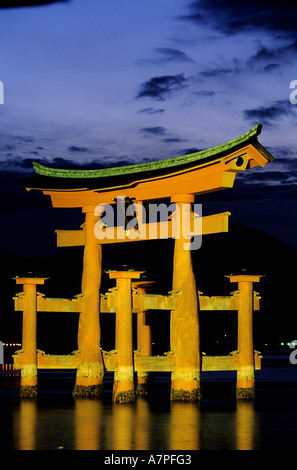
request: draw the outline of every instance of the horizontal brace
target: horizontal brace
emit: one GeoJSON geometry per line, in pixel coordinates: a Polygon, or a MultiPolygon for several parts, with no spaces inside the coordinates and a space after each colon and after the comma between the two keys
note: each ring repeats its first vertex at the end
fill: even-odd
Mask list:
{"type": "MultiPolygon", "coordinates": [[[[80,355],[71,354],[69,355],[49,355],[42,353],[40,354],[38,351],[37,358],[37,369],[77,369],[81,362],[81,358],[80,355]]],[[[13,356],[14,364],[16,369],[22,369],[23,366],[26,365],[22,354],[16,354],[13,356]]]]}
{"type": "MultiPolygon", "coordinates": [[[[37,296],[37,311],[42,312],[82,312],[84,309],[84,299],[62,299],[46,298],[37,296]]],[[[19,297],[14,297],[14,307],[15,311],[23,311],[25,308],[25,296],[23,295],[19,297]]]]}
{"type": "MultiPolygon", "coordinates": [[[[166,295],[142,294],[133,294],[133,312],[138,312],[144,310],[167,310],[171,311],[176,309],[178,298],[178,294],[165,296],[166,295]]],[[[199,311],[239,311],[239,296],[214,296],[211,297],[199,295],[199,311]]],[[[118,301],[119,297],[118,293],[108,293],[107,296],[101,299],[100,310],[102,313],[115,312],[118,305],[118,301]]],[[[253,297],[253,310],[260,310],[260,298],[255,296],[253,297]]]]}
{"type": "MultiPolygon", "coordinates": [[[[233,370],[235,371],[239,369],[239,354],[231,354],[227,356],[210,356],[202,355],[202,371],[220,371],[233,370]]],[[[256,350],[254,353],[254,360],[255,370],[261,370],[261,357],[256,350]]]]}
{"type": "MultiPolygon", "coordinates": [[[[104,233],[104,238],[100,239],[97,238],[97,243],[101,245],[104,244],[123,243],[124,242],[143,241],[159,239],[170,239],[175,237],[175,233],[174,222],[171,220],[161,222],[157,222],[139,225],[139,231],[133,228],[129,233],[125,231],[123,227],[108,227],[101,231],[104,233]]],[[[201,235],[201,230],[203,235],[226,232],[228,232],[228,223],[230,212],[226,212],[203,217],[202,217],[200,222],[195,224],[194,219],[191,219],[191,235],[201,235]]],[[[58,247],[77,246],[85,246],[85,232],[83,228],[82,230],[56,230],[58,247]]]]}
{"type": "Polygon", "coordinates": [[[57,236],[57,247],[83,246],[85,245],[85,230],[81,229],[83,230],[56,230],[55,232],[57,236]]]}
{"type": "Polygon", "coordinates": [[[166,372],[175,371],[175,360],[174,356],[142,356],[134,355],[134,370],[138,372],[155,372],[159,371],[166,372]]]}
{"type": "MultiPolygon", "coordinates": [[[[136,313],[143,310],[167,310],[171,311],[176,309],[178,297],[171,295],[167,296],[147,294],[133,294],[133,312],[136,313]]],[[[56,312],[79,313],[84,310],[84,299],[57,299],[41,297],[37,296],[37,312],[56,312]]],[[[199,311],[238,311],[239,307],[239,296],[215,296],[211,297],[203,296],[199,296],[199,311]]],[[[100,300],[100,313],[115,313],[118,303],[119,296],[116,294],[108,293],[107,297],[102,296],[100,300]]],[[[25,307],[25,298],[23,295],[19,297],[14,297],[14,311],[23,311],[25,307]]],[[[256,311],[260,310],[260,298],[254,295],[253,304],[253,310],[256,311]]]]}
{"type": "Polygon", "coordinates": [[[163,295],[139,294],[133,294],[133,311],[150,310],[172,310],[176,309],[177,297],[178,296],[170,295],[169,296],[163,295]]]}
{"type": "MultiPolygon", "coordinates": [[[[199,295],[199,311],[232,311],[234,310],[238,312],[239,308],[240,297],[238,295],[232,296],[215,296],[209,297],[199,295]]],[[[254,295],[253,300],[253,310],[256,311],[260,310],[260,297],[254,295]]]]}
{"type": "MultiPolygon", "coordinates": [[[[141,356],[134,352],[134,371],[139,372],[171,372],[175,370],[175,355],[153,356],[141,356]]],[[[227,356],[210,356],[202,355],[202,371],[237,371],[239,368],[239,354],[231,354],[227,356]]],[[[110,353],[103,351],[103,357],[104,365],[107,371],[114,371],[118,370],[119,362],[117,353],[110,353]]],[[[254,356],[255,370],[261,370],[261,357],[257,351],[255,351],[254,356]]]]}

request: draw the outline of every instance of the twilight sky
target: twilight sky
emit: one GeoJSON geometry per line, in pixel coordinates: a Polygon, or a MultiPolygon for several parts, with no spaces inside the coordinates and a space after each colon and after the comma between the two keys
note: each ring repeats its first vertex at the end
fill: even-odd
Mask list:
{"type": "MultiPolygon", "coordinates": [[[[297,4],[287,0],[273,2],[244,0],[240,4],[232,0],[68,0],[39,6],[7,8],[0,9],[0,78],[4,86],[4,104],[0,104],[0,184],[2,229],[0,255],[8,250],[30,254],[41,254],[40,237],[46,236],[52,215],[44,196],[27,193],[16,185],[19,178],[25,178],[32,173],[32,160],[60,167],[74,166],[111,166],[173,157],[215,146],[237,137],[258,123],[264,124],[259,140],[276,159],[264,168],[245,172],[237,180],[234,189],[214,194],[205,203],[205,213],[230,210],[233,220],[264,231],[297,248],[297,149],[296,145],[297,105],[290,103],[290,83],[297,78],[296,60],[297,46],[297,4]],[[41,222],[38,236],[33,229],[37,209],[44,209],[39,214],[41,222]]],[[[68,228],[64,225],[52,228],[68,228]]]]}

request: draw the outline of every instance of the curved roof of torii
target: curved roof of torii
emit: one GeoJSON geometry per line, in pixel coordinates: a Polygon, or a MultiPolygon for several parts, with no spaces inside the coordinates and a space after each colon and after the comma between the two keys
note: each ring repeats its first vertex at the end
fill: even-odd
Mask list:
{"type": "Polygon", "coordinates": [[[60,191],[86,190],[101,191],[117,186],[118,187],[129,185],[136,182],[144,180],[157,178],[161,176],[173,174],[201,166],[228,155],[244,147],[248,144],[253,144],[256,149],[270,162],[273,158],[266,149],[259,144],[257,137],[261,132],[262,125],[258,124],[245,134],[233,140],[206,150],[201,151],[183,156],[150,162],[125,166],[100,169],[85,170],[83,169],[59,169],[47,167],[38,163],[34,162],[33,165],[35,171],[34,175],[25,180],[24,185],[27,189],[32,189],[60,191]]]}
{"type": "Polygon", "coordinates": [[[112,204],[117,197],[133,198],[139,201],[168,198],[176,194],[184,193],[197,195],[233,187],[236,174],[251,168],[262,166],[274,160],[270,153],[257,141],[263,125],[259,124],[238,138],[224,144],[205,150],[179,157],[132,165],[117,167],[89,170],[58,169],[44,166],[38,163],[33,163],[35,173],[24,182],[23,186],[28,190],[33,189],[43,191],[45,195],[50,195],[54,207],[82,207],[86,205],[101,204],[112,204]]]}

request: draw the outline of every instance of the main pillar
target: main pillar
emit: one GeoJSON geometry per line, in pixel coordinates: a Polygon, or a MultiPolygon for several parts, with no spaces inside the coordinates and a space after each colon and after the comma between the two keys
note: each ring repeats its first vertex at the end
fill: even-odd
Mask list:
{"type": "Polygon", "coordinates": [[[171,349],[174,353],[175,361],[175,369],[172,373],[171,382],[171,400],[190,401],[196,401],[201,398],[200,391],[200,342],[198,312],[198,297],[195,279],[192,266],[191,251],[189,248],[190,239],[185,234],[186,224],[190,224],[190,219],[191,205],[194,201],[194,196],[190,194],[175,194],[170,201],[176,203],[176,234],[174,250],[173,273],[173,283],[172,287],[174,291],[180,291],[177,307],[171,314],[170,337],[171,349]]]}
{"type": "Polygon", "coordinates": [[[115,349],[117,350],[117,368],[114,374],[113,399],[113,403],[126,403],[135,401],[134,377],[133,354],[132,318],[132,292],[131,279],[139,279],[142,272],[138,271],[109,271],[109,275],[110,279],[116,279],[116,285],[118,292],[118,301],[116,309],[115,349]]]}
{"type": "Polygon", "coordinates": [[[97,242],[94,231],[95,225],[100,218],[94,214],[95,206],[86,206],[82,209],[85,214],[85,242],[83,264],[82,287],[82,291],[84,302],[84,311],[80,313],[78,336],[78,347],[81,357],[81,361],[76,373],[76,382],[73,393],[74,396],[97,397],[103,395],[103,387],[104,369],[100,346],[100,322],[99,318],[100,298],[100,291],[102,267],[102,247],[97,242]]]}
{"type": "Polygon", "coordinates": [[[229,275],[230,282],[238,282],[239,298],[238,323],[238,340],[239,362],[239,367],[237,371],[237,376],[236,395],[237,399],[241,399],[250,400],[255,398],[255,373],[253,340],[253,282],[259,282],[261,276],[257,275],[242,274],[238,275],[229,275]]]}
{"type": "MultiPolygon", "coordinates": [[[[139,350],[141,356],[152,356],[152,350],[151,327],[146,322],[146,310],[141,310],[137,312],[137,350],[139,350]]],[[[148,395],[148,388],[149,372],[142,372],[137,373],[138,380],[137,385],[136,394],[140,396],[148,395]]],[[[132,287],[137,289],[138,294],[142,295],[147,293],[148,289],[155,281],[136,281],[132,283],[132,287]]]]}
{"type": "Polygon", "coordinates": [[[16,278],[16,284],[20,284],[23,285],[24,299],[24,303],[22,329],[22,358],[23,356],[21,371],[20,393],[20,397],[27,398],[33,398],[37,396],[38,389],[37,366],[37,338],[36,334],[37,328],[37,295],[36,286],[44,283],[45,278],[31,278],[16,278]]]}

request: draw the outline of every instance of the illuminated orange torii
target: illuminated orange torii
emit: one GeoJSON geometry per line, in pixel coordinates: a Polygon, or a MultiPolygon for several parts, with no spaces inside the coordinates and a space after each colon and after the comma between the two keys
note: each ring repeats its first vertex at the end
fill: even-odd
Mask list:
{"type": "MultiPolygon", "coordinates": [[[[100,218],[97,206],[113,205],[118,198],[127,198],[139,204],[145,201],[168,199],[180,209],[176,222],[181,236],[175,238],[175,244],[173,266],[173,291],[180,293],[171,315],[170,338],[170,348],[174,355],[174,367],[172,371],[171,400],[196,400],[200,398],[200,349],[198,312],[199,304],[191,258],[191,250],[187,249],[191,239],[185,237],[182,230],[184,217],[191,209],[197,195],[233,187],[236,174],[251,168],[263,166],[274,159],[256,139],[262,129],[260,124],[242,136],[225,144],[203,151],[177,158],[130,166],[95,170],[66,170],[50,168],[34,163],[35,173],[25,184],[26,189],[36,189],[51,197],[53,207],[68,208],[81,207],[85,215],[85,222],[81,231],[57,231],[58,246],[84,246],[84,259],[82,281],[82,298],[84,306],[80,311],[78,342],[80,359],[77,363],[77,373],[74,395],[99,395],[103,390],[104,365],[100,345],[100,325],[99,321],[102,244],[131,241],[130,237],[98,240],[95,235],[95,227],[100,218]]],[[[228,213],[202,218],[202,234],[223,232],[228,230],[228,213]]],[[[123,378],[126,374],[119,374],[118,383],[114,388],[114,401],[127,401],[131,395],[131,377],[123,378]]],[[[253,365],[245,363],[252,360],[249,355],[241,369],[242,383],[250,388],[251,381],[245,381],[244,373],[253,365]]],[[[157,222],[158,230],[155,238],[160,238],[160,234],[162,222],[157,222]]],[[[123,314],[126,308],[117,309],[118,321],[123,314]]],[[[147,226],[144,231],[145,235],[143,240],[147,239],[147,226]]],[[[172,227],[169,227],[169,236],[172,236],[172,227]]],[[[130,338],[131,325],[127,334],[130,338]]]]}

